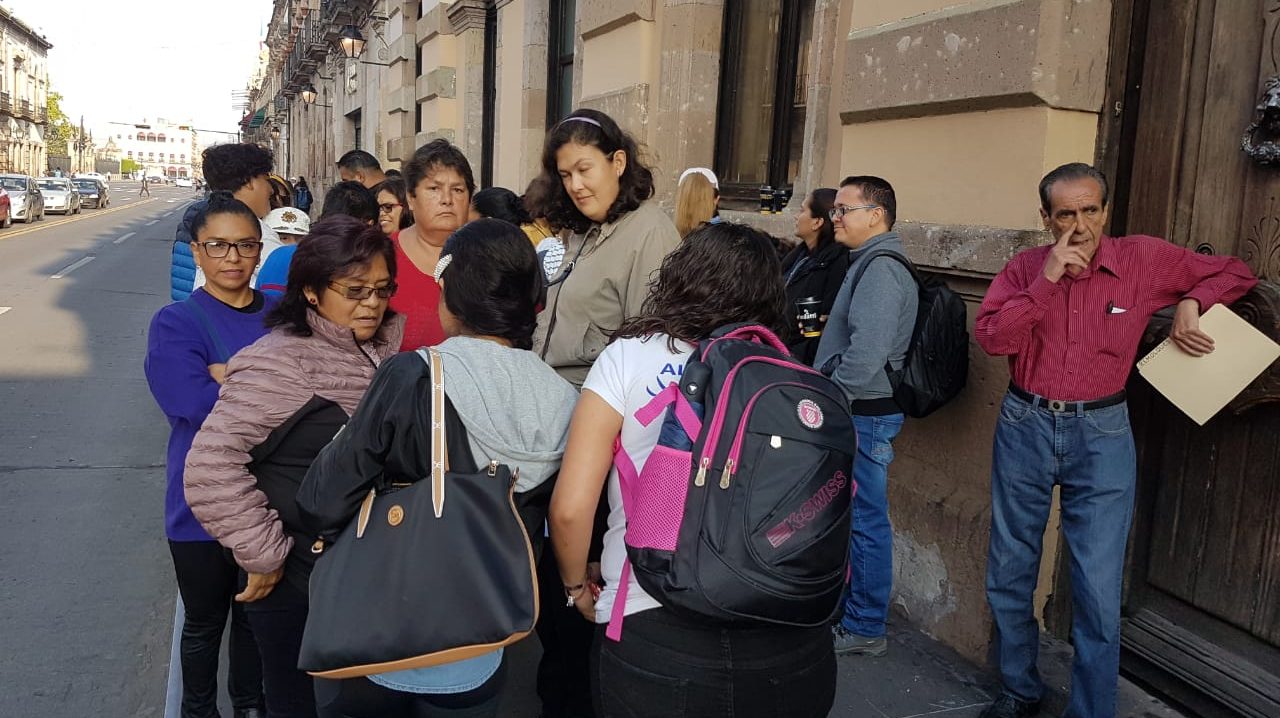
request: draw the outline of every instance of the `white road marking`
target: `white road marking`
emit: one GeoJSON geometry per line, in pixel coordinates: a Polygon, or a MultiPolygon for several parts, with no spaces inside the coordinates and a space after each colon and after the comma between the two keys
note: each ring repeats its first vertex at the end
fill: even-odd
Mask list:
{"type": "Polygon", "coordinates": [[[159,220],[155,220],[150,220],[152,221],[146,223],[146,226],[151,226],[157,224],[159,220]]]}
{"type": "Polygon", "coordinates": [[[136,234],[135,232],[130,232],[112,241],[117,245],[122,243],[128,239],[136,234]]]}
{"type": "Polygon", "coordinates": [[[11,307],[0,307],[0,315],[2,315],[8,312],[13,308],[11,307]]]}
{"type": "Polygon", "coordinates": [[[75,270],[87,264],[95,259],[96,257],[92,255],[82,258],[64,268],[51,276],[50,279],[61,279],[75,270]]]}

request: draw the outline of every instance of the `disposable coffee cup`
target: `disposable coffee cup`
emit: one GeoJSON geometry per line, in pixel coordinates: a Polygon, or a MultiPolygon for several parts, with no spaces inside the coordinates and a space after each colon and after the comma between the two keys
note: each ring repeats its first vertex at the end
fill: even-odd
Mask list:
{"type": "Polygon", "coordinates": [[[815,297],[806,297],[796,301],[796,318],[802,336],[806,338],[820,337],[821,333],[821,327],[819,311],[821,301],[815,297]]]}

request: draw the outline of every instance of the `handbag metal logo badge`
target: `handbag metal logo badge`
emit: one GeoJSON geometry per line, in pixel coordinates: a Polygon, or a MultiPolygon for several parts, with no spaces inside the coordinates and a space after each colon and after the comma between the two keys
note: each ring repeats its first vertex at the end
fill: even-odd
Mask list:
{"type": "Polygon", "coordinates": [[[395,527],[399,525],[403,521],[404,515],[404,509],[399,505],[394,505],[388,510],[387,520],[390,526],[395,527]]]}
{"type": "Polygon", "coordinates": [[[821,428],[824,422],[824,415],[819,405],[811,399],[804,399],[797,405],[797,414],[800,421],[805,427],[815,430],[821,428]]]}

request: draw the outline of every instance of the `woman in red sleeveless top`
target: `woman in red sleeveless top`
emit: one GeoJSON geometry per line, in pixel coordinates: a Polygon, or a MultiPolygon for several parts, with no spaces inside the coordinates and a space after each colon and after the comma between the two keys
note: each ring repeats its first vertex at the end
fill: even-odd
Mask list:
{"type": "Polygon", "coordinates": [[[389,307],[407,318],[401,351],[439,344],[445,337],[438,314],[440,288],[432,277],[443,246],[450,235],[467,221],[471,196],[475,188],[473,173],[468,161],[459,149],[444,139],[431,142],[418,149],[404,168],[408,204],[415,223],[390,236],[395,245],[398,270],[398,290],[389,307]]]}

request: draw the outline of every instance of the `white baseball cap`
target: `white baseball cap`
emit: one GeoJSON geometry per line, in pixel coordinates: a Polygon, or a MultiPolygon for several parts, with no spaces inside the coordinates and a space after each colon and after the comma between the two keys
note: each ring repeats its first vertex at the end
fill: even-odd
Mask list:
{"type": "Polygon", "coordinates": [[[310,220],[308,215],[299,209],[291,207],[283,207],[270,211],[263,219],[264,223],[271,229],[277,233],[295,235],[305,235],[309,233],[310,227],[310,220]]]}

